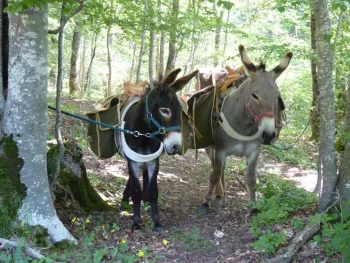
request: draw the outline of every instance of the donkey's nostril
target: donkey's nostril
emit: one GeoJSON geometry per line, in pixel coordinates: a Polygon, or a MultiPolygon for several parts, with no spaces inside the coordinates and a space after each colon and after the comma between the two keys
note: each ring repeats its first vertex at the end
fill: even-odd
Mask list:
{"type": "Polygon", "coordinates": [[[173,150],[175,153],[179,151],[180,149],[180,145],[176,144],[173,145],[173,150]]]}

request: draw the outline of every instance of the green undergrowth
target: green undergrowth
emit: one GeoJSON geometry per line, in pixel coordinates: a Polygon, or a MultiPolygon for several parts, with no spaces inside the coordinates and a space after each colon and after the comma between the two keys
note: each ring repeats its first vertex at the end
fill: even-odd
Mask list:
{"type": "Polygon", "coordinates": [[[317,242],[322,250],[326,252],[327,256],[331,257],[337,253],[342,256],[342,261],[336,261],[339,262],[350,262],[350,200],[345,202],[339,201],[336,207],[335,204],[327,213],[321,214],[316,214],[310,218],[310,221],[315,224],[321,224],[321,231],[313,238],[313,242],[317,242]]]}
{"type": "Polygon", "coordinates": [[[276,143],[274,143],[274,146],[266,146],[265,149],[272,155],[282,162],[300,166],[301,168],[310,169],[315,169],[317,165],[317,152],[318,146],[312,141],[306,141],[311,136],[305,135],[299,140],[297,140],[301,132],[301,131],[297,132],[292,129],[285,129],[284,134],[280,136],[276,143]]]}
{"type": "Polygon", "coordinates": [[[283,180],[274,174],[264,174],[259,178],[260,182],[257,186],[257,191],[263,194],[263,199],[258,199],[255,203],[251,203],[250,207],[258,212],[252,219],[250,223],[250,233],[257,239],[253,244],[254,249],[265,252],[269,254],[274,254],[277,249],[287,241],[287,237],[285,231],[283,231],[284,226],[289,226],[293,229],[301,228],[304,224],[303,219],[299,219],[297,214],[314,208],[317,201],[316,195],[308,192],[303,189],[297,188],[291,181],[283,180]]]}

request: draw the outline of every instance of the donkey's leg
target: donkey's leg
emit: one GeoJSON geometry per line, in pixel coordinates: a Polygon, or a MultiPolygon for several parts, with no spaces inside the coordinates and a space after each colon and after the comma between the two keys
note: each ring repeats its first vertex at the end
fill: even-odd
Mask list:
{"type": "Polygon", "coordinates": [[[256,201],[255,193],[256,177],[256,169],[258,157],[260,153],[261,149],[260,145],[257,149],[249,154],[246,159],[247,159],[247,171],[245,175],[245,178],[248,190],[249,197],[249,201],[254,202],[256,201]]]}
{"type": "Polygon", "coordinates": [[[159,219],[158,200],[158,194],[157,178],[159,170],[159,158],[156,159],[147,163],[148,176],[149,180],[148,191],[148,199],[150,203],[151,211],[151,216],[154,223],[154,229],[157,233],[162,231],[162,226],[159,219]]]}
{"type": "Polygon", "coordinates": [[[142,197],[142,192],[139,180],[139,174],[141,167],[141,165],[143,164],[129,160],[128,159],[129,179],[131,180],[132,188],[132,197],[134,214],[133,217],[133,229],[141,229],[140,220],[141,222],[140,212],[140,208],[142,197]]]}
{"type": "Polygon", "coordinates": [[[213,170],[209,178],[209,185],[208,190],[205,196],[205,200],[202,206],[202,207],[207,208],[202,211],[204,212],[208,212],[206,211],[209,206],[209,202],[212,201],[212,197],[214,189],[220,180],[222,175],[222,170],[224,169],[224,165],[226,160],[226,156],[224,152],[216,150],[214,155],[213,157],[213,161],[214,167],[213,165],[213,170]]]}
{"type": "Polygon", "coordinates": [[[225,178],[225,168],[226,160],[223,164],[223,168],[221,170],[221,174],[220,179],[217,184],[216,183],[214,194],[215,192],[215,201],[217,206],[221,206],[226,205],[227,201],[226,185],[225,178]]]}

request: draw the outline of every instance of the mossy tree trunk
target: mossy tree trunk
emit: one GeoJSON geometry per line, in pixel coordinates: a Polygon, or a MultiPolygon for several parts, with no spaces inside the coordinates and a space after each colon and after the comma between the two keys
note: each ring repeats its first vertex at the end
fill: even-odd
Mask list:
{"type": "Polygon", "coordinates": [[[17,218],[29,225],[39,225],[46,228],[53,242],[70,241],[76,243],[76,239],[71,235],[56,215],[50,193],[47,175],[46,150],[47,98],[47,54],[48,50],[47,33],[48,18],[46,5],[41,10],[34,8],[27,10],[20,14],[9,14],[9,54],[8,93],[5,105],[4,118],[4,134],[13,135],[13,139],[17,144],[19,157],[24,161],[20,174],[20,180],[26,187],[25,197],[17,213],[17,218]]]}
{"type": "MultiPolygon", "coordinates": [[[[73,200],[78,202],[79,206],[86,212],[101,211],[113,211],[114,209],[105,202],[93,188],[88,179],[86,169],[82,159],[82,151],[76,143],[70,141],[64,143],[65,151],[63,158],[61,160],[59,177],[57,182],[63,187],[56,187],[55,194],[56,198],[59,200],[65,197],[67,192],[73,200]]],[[[58,153],[58,146],[56,145],[50,149],[47,155],[48,163],[48,174],[50,183],[56,183],[53,177],[56,167],[56,161],[58,153]]]]}

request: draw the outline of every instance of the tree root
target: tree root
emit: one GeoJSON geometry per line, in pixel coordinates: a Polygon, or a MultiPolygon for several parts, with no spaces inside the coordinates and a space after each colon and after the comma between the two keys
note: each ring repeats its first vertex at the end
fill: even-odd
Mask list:
{"type": "Polygon", "coordinates": [[[318,224],[309,224],[299,233],[293,238],[290,244],[284,251],[284,252],[269,260],[268,262],[271,263],[287,263],[291,262],[294,256],[307,241],[314,236],[316,232],[320,229],[320,225],[318,224]]]}
{"type": "Polygon", "coordinates": [[[22,243],[14,241],[11,241],[6,239],[0,238],[0,248],[4,248],[6,244],[10,246],[11,247],[17,247],[21,246],[24,252],[31,257],[36,259],[40,259],[44,257],[44,256],[35,250],[29,247],[22,243]]]}

